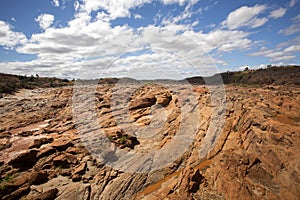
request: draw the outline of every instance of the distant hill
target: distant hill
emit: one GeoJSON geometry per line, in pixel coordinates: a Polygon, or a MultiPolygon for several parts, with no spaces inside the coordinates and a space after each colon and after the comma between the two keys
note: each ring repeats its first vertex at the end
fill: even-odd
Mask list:
{"type": "MultiPolygon", "coordinates": [[[[275,66],[264,69],[250,70],[239,71],[235,72],[226,72],[209,77],[200,77],[202,76],[187,78],[180,81],[164,79],[156,80],[147,80],[141,81],[130,78],[102,78],[98,80],[81,80],[84,82],[98,82],[99,84],[103,84],[130,83],[146,82],[153,83],[171,84],[189,82],[190,84],[205,85],[216,84],[220,84],[220,75],[222,79],[224,84],[251,85],[300,85],[300,66],[285,66],[277,67],[275,66]]],[[[49,87],[57,87],[64,86],[73,85],[74,82],[66,79],[50,78],[45,77],[29,76],[31,77],[12,75],[8,74],[0,73],[0,94],[5,93],[13,93],[22,88],[28,89],[32,89],[40,87],[44,88],[49,87]]]]}
{"type": "Polygon", "coordinates": [[[49,87],[56,87],[72,85],[74,83],[73,82],[66,79],[51,78],[34,76],[26,77],[28,76],[22,76],[0,73],[0,94],[7,93],[7,94],[11,94],[15,92],[20,89],[32,89],[40,87],[44,88],[49,87]]]}
{"type": "Polygon", "coordinates": [[[279,67],[273,66],[275,67],[270,67],[265,69],[249,70],[240,71],[234,72],[226,72],[209,77],[193,77],[185,79],[187,81],[192,84],[199,84],[203,85],[217,82],[219,76],[221,76],[224,84],[230,84],[261,85],[300,85],[300,66],[283,66],[279,67]]]}
{"type": "Polygon", "coordinates": [[[137,80],[129,78],[102,78],[99,80],[99,84],[105,84],[128,83],[134,83],[141,82],[154,83],[169,84],[184,83],[189,82],[190,84],[203,85],[225,84],[250,85],[300,85],[300,66],[282,66],[278,67],[274,66],[263,69],[248,70],[233,72],[226,72],[212,76],[208,77],[203,77],[199,76],[187,78],[183,80],[178,80],[180,81],[166,79],[152,80],[137,80]]]}

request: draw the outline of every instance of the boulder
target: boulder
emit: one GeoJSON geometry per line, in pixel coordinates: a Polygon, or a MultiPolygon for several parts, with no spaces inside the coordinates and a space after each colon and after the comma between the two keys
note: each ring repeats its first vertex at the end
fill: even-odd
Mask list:
{"type": "Polygon", "coordinates": [[[67,149],[67,148],[72,146],[74,145],[71,141],[61,140],[56,140],[58,141],[54,141],[51,145],[51,146],[59,151],[63,151],[67,149]]]}
{"type": "Polygon", "coordinates": [[[56,198],[59,191],[57,188],[53,188],[55,189],[51,189],[41,193],[39,195],[32,197],[32,200],[54,200],[56,198]]]}
{"type": "Polygon", "coordinates": [[[40,150],[37,155],[38,158],[42,158],[43,157],[48,156],[56,152],[56,149],[52,148],[54,147],[47,146],[41,149],[40,150]]]}
{"type": "Polygon", "coordinates": [[[33,150],[30,150],[20,154],[16,157],[8,162],[8,164],[13,166],[14,168],[18,168],[22,170],[24,170],[30,168],[36,163],[38,159],[37,156],[38,150],[31,149],[33,150]]]}
{"type": "Polygon", "coordinates": [[[39,139],[34,139],[33,144],[28,148],[39,148],[41,145],[49,143],[53,141],[53,138],[37,138],[39,139]]]}
{"type": "Polygon", "coordinates": [[[86,162],[81,163],[79,166],[76,167],[73,173],[73,174],[77,174],[81,175],[85,174],[86,169],[87,165],[86,162]]]}
{"type": "Polygon", "coordinates": [[[0,139],[0,151],[11,147],[13,145],[10,143],[10,139],[6,138],[2,138],[4,139],[0,139]]]}
{"type": "Polygon", "coordinates": [[[58,192],[59,192],[57,188],[53,188],[55,189],[51,189],[46,191],[41,194],[40,195],[39,199],[42,200],[54,200],[56,197],[58,192]]]}
{"type": "Polygon", "coordinates": [[[44,183],[48,181],[48,175],[46,171],[42,171],[38,172],[33,172],[29,174],[28,181],[31,185],[39,185],[44,183]]]}
{"type": "Polygon", "coordinates": [[[30,188],[29,184],[27,184],[23,186],[11,193],[3,197],[2,200],[14,200],[19,199],[23,196],[28,194],[30,192],[30,188]]]}
{"type": "Polygon", "coordinates": [[[172,95],[169,93],[165,93],[161,95],[159,95],[155,98],[157,98],[156,104],[159,104],[164,107],[168,105],[172,99],[172,95]]]}
{"type": "Polygon", "coordinates": [[[65,176],[71,176],[71,174],[72,174],[70,169],[60,169],[59,172],[60,175],[65,176]]]}
{"type": "Polygon", "coordinates": [[[70,147],[65,151],[67,152],[74,155],[79,154],[83,151],[81,149],[77,147],[72,146],[70,147]]]}
{"type": "Polygon", "coordinates": [[[142,108],[149,107],[155,104],[156,102],[156,97],[153,95],[146,95],[140,98],[138,98],[132,101],[130,104],[129,110],[133,110],[142,108]]]}
{"type": "Polygon", "coordinates": [[[64,153],[62,154],[61,154],[53,158],[53,164],[56,166],[65,167],[69,167],[70,164],[77,164],[78,160],[77,159],[74,155],[68,153],[64,153]]]}
{"type": "Polygon", "coordinates": [[[78,174],[72,174],[71,178],[73,182],[77,182],[81,180],[82,177],[78,174]]]}

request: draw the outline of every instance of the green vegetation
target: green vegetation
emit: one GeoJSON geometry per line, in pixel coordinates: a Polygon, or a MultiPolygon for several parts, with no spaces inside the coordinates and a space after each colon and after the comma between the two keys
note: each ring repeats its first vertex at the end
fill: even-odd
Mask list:
{"type": "Polygon", "coordinates": [[[112,136],[108,136],[109,141],[112,142],[113,141],[113,137],[112,136]]]}
{"type": "Polygon", "coordinates": [[[19,76],[0,73],[0,95],[5,93],[7,94],[11,94],[15,92],[20,89],[30,89],[39,88],[56,87],[72,85],[74,83],[73,82],[66,79],[51,78],[41,77],[40,78],[38,74],[35,76],[31,75],[30,77],[24,76],[19,76]]]}
{"type": "Polygon", "coordinates": [[[200,85],[219,84],[218,79],[222,78],[224,84],[241,85],[245,86],[246,85],[259,85],[257,86],[264,85],[300,85],[300,66],[282,66],[278,67],[274,66],[270,66],[270,67],[262,69],[263,68],[254,70],[247,68],[243,71],[239,71],[233,72],[228,71],[223,73],[217,74],[213,76],[204,78],[199,76],[197,77],[193,77],[185,79],[187,81],[192,84],[200,85]]]}
{"type": "MultiPolygon", "coordinates": [[[[164,80],[155,80],[156,84],[158,81],[162,83],[184,83],[187,81],[191,84],[209,85],[212,84],[223,84],[218,82],[221,75],[224,84],[229,84],[245,86],[248,85],[258,85],[256,86],[265,85],[300,85],[300,66],[283,66],[279,67],[273,66],[266,67],[268,68],[254,70],[247,68],[243,71],[233,72],[228,71],[223,73],[217,74],[213,76],[204,78],[200,76],[188,78],[180,81],[164,80]]],[[[11,94],[23,88],[28,89],[52,87],[57,87],[64,86],[73,85],[74,80],[70,81],[67,79],[59,79],[54,77],[52,78],[40,77],[37,73],[35,76],[31,75],[30,77],[24,76],[19,76],[0,73],[0,97],[5,93],[11,94]]],[[[120,79],[114,78],[101,78],[100,80],[96,79],[92,80],[77,80],[77,82],[81,82],[83,84],[90,84],[94,83],[105,84],[114,84],[120,81],[123,83],[134,83],[139,81],[129,78],[124,78],[120,79]]],[[[151,84],[153,80],[144,81],[151,84]]]]}
{"type": "Polygon", "coordinates": [[[272,85],[270,84],[277,85],[299,85],[300,83],[299,79],[300,71],[300,67],[298,66],[289,66],[279,67],[274,66],[263,69],[261,69],[251,70],[246,68],[244,71],[234,72],[230,72],[222,73],[221,76],[225,84],[249,85],[272,85]]]}
{"type": "Polygon", "coordinates": [[[127,135],[118,135],[118,137],[116,137],[108,136],[109,141],[114,143],[118,145],[122,145],[125,144],[128,139],[129,139],[127,135]]]}
{"type": "Polygon", "coordinates": [[[12,178],[11,174],[6,174],[6,176],[1,180],[0,181],[0,189],[2,190],[6,188],[7,184],[7,182],[9,182],[12,178]]]}
{"type": "Polygon", "coordinates": [[[123,144],[126,142],[127,138],[126,136],[122,135],[119,139],[120,143],[123,144]]]}

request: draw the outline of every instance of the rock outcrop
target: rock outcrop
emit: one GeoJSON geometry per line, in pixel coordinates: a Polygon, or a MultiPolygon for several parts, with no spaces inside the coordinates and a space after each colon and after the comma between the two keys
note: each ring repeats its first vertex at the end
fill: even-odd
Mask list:
{"type": "Polygon", "coordinates": [[[132,83],[120,84],[114,83],[114,85],[106,84],[99,85],[96,89],[85,85],[82,89],[67,87],[63,88],[27,90],[0,99],[0,199],[7,199],[165,199],[298,199],[300,195],[300,113],[300,88],[296,86],[282,86],[248,87],[226,86],[226,101],[220,102],[212,98],[220,93],[219,88],[178,84],[165,86],[154,84],[136,85],[132,83]],[[224,115],[224,126],[218,129],[218,123],[224,115]],[[218,134],[206,140],[215,130],[218,134]],[[221,102],[224,108],[218,109],[221,102]],[[74,98],[75,93],[80,96],[74,98]]]}

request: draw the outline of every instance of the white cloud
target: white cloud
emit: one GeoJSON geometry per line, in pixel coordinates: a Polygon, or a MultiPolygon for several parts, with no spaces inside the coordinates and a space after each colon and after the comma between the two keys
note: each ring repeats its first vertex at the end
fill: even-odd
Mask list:
{"type": "Polygon", "coordinates": [[[55,7],[59,7],[60,5],[60,4],[59,0],[53,0],[52,2],[55,7]]]}
{"type": "Polygon", "coordinates": [[[142,19],[143,17],[139,14],[134,14],[134,19],[142,19]]]}
{"type": "Polygon", "coordinates": [[[14,32],[9,25],[5,22],[0,20],[0,46],[3,46],[7,48],[12,48],[17,45],[25,43],[27,39],[25,35],[22,33],[18,32],[14,32]]]}
{"type": "Polygon", "coordinates": [[[185,10],[183,12],[176,16],[175,17],[173,16],[168,19],[165,19],[165,21],[168,21],[172,23],[178,23],[190,18],[191,18],[194,13],[194,12],[189,9],[193,8],[191,6],[191,4],[188,4],[185,8],[185,10]]]}
{"type": "Polygon", "coordinates": [[[284,8],[280,8],[276,10],[274,10],[272,11],[269,16],[271,18],[277,19],[284,16],[286,12],[286,9],[284,8]]]}
{"type": "MultiPolygon", "coordinates": [[[[165,5],[172,4],[176,4],[174,3],[181,5],[182,7],[185,3],[190,2],[189,0],[162,0],[163,4],[167,4],[165,5]]],[[[193,3],[197,2],[194,0],[195,1],[191,1],[193,3]]]]}
{"type": "Polygon", "coordinates": [[[292,21],[296,23],[300,22],[300,14],[299,14],[293,18],[292,17],[292,21]]]}
{"type": "Polygon", "coordinates": [[[44,30],[50,27],[54,21],[54,15],[48,14],[42,14],[38,16],[35,20],[37,22],[38,22],[40,27],[44,30]]]}
{"type": "Polygon", "coordinates": [[[212,48],[216,48],[221,52],[225,52],[242,49],[246,49],[250,47],[250,45],[252,42],[251,40],[247,39],[248,33],[242,31],[232,30],[216,30],[208,33],[209,34],[204,35],[204,37],[207,41],[208,45],[212,47],[212,48]]]}
{"type": "Polygon", "coordinates": [[[281,34],[288,35],[292,35],[300,32],[300,14],[299,14],[293,18],[292,19],[292,24],[286,28],[284,29],[279,30],[280,35],[281,34]]]}
{"type": "Polygon", "coordinates": [[[299,23],[297,24],[293,24],[290,26],[284,29],[282,29],[278,32],[285,35],[290,35],[295,34],[300,32],[300,25],[299,23]]]}
{"type": "MultiPolygon", "coordinates": [[[[100,8],[104,9],[109,13],[111,18],[114,19],[121,17],[129,17],[130,15],[129,9],[131,9],[142,5],[145,4],[153,2],[153,0],[104,0],[100,1],[92,0],[83,0],[83,4],[81,8],[83,12],[90,13],[90,12],[99,10],[100,8]]],[[[189,5],[193,5],[200,0],[191,0],[193,1],[185,0],[159,0],[164,4],[178,4],[182,6],[186,4],[187,2],[189,5]]]]}
{"type": "Polygon", "coordinates": [[[289,5],[289,7],[294,7],[298,0],[290,0],[289,5]]]}
{"type": "Polygon", "coordinates": [[[280,48],[274,49],[268,49],[264,47],[259,50],[259,51],[249,54],[249,56],[262,56],[267,58],[271,60],[270,61],[274,62],[283,61],[289,61],[295,58],[295,56],[291,54],[291,53],[299,51],[299,47],[298,45],[296,46],[291,46],[284,49],[280,48]]]}
{"type": "Polygon", "coordinates": [[[74,2],[74,7],[75,11],[79,11],[80,7],[80,3],[77,1],[74,2]]]}
{"type": "Polygon", "coordinates": [[[295,52],[299,52],[300,50],[300,44],[296,45],[294,45],[290,46],[285,49],[284,48],[284,52],[291,53],[295,52]]]}
{"type": "Polygon", "coordinates": [[[251,28],[256,28],[261,26],[265,24],[268,20],[268,19],[264,17],[262,18],[256,18],[252,20],[251,25],[249,24],[251,28]]]}
{"type": "MultiPolygon", "coordinates": [[[[146,47],[151,49],[153,53],[137,57],[131,56],[119,59],[114,69],[106,74],[112,76],[118,74],[123,74],[137,72],[131,69],[140,70],[140,75],[147,70],[149,72],[158,66],[162,67],[160,75],[168,75],[166,66],[176,66],[178,70],[191,75],[195,72],[193,68],[187,67],[187,60],[200,66],[202,71],[200,72],[212,75],[215,71],[208,70],[214,65],[206,53],[216,50],[219,52],[225,52],[249,48],[253,42],[247,38],[248,33],[242,31],[232,30],[216,30],[205,34],[201,32],[196,32],[191,29],[191,25],[174,24],[170,22],[160,27],[151,25],[134,30],[126,25],[112,27],[109,21],[104,21],[105,16],[102,13],[96,20],[91,22],[91,17],[85,13],[78,13],[74,19],[68,23],[68,26],[63,28],[48,28],[45,32],[37,34],[33,34],[30,40],[24,45],[16,49],[19,53],[34,54],[38,54],[38,60],[31,62],[31,66],[57,66],[58,69],[71,67],[77,69],[81,67],[87,67],[86,75],[96,75],[95,70],[102,72],[107,64],[116,59],[119,55],[132,50],[142,49],[146,47]],[[146,67],[144,71],[137,66],[146,67]],[[173,53],[178,56],[169,56],[173,53]],[[99,59],[89,60],[94,57],[99,59]],[[127,67],[130,63],[130,68],[127,67]]],[[[41,74],[50,75],[43,68],[37,73],[41,74]]],[[[225,63],[221,60],[214,60],[215,63],[225,63]]],[[[70,69],[70,73],[75,73],[70,69]]],[[[47,69],[53,70],[53,67],[47,69]]]]}
{"type": "Polygon", "coordinates": [[[276,46],[276,49],[281,49],[286,48],[293,45],[300,45],[300,36],[298,36],[292,39],[281,43],[276,46]]]}
{"type": "Polygon", "coordinates": [[[243,6],[230,13],[229,14],[226,20],[222,22],[222,25],[229,28],[230,29],[236,29],[242,27],[250,27],[255,28],[261,26],[266,23],[269,20],[265,18],[258,18],[258,15],[265,11],[267,7],[264,5],[256,5],[252,7],[244,6],[243,6]]]}
{"type": "Polygon", "coordinates": [[[111,54],[119,54],[131,48],[132,40],[134,41],[133,30],[126,25],[122,26],[111,27],[109,22],[106,22],[100,19],[91,23],[91,17],[84,13],[78,13],[76,18],[68,22],[68,26],[61,28],[48,28],[45,32],[37,34],[33,34],[30,40],[23,46],[18,48],[17,51],[21,53],[37,54],[41,58],[45,58],[45,60],[56,58],[60,58],[63,60],[70,59],[68,60],[80,59],[95,56],[107,56],[111,54]]]}
{"type": "MultiPolygon", "coordinates": [[[[230,52],[238,50],[247,50],[258,43],[249,38],[250,33],[235,29],[244,26],[255,28],[263,25],[268,19],[259,15],[265,10],[265,6],[243,7],[229,14],[227,20],[223,22],[230,29],[221,29],[216,26],[214,30],[209,32],[195,31],[194,26],[199,22],[180,23],[191,19],[190,5],[197,1],[173,0],[161,0],[164,4],[175,3],[186,5],[185,10],[177,16],[169,16],[158,25],[148,25],[136,29],[126,25],[112,26],[110,20],[123,16],[129,16],[140,19],[141,15],[131,15],[128,10],[153,0],[143,0],[135,1],[131,0],[95,1],[85,0],[82,4],[80,0],[73,3],[76,11],[72,20],[68,22],[66,27],[59,28],[55,27],[50,27],[55,19],[45,20],[41,15],[36,19],[45,31],[41,33],[33,34],[27,42],[17,48],[18,53],[37,54],[37,59],[29,62],[0,63],[0,68],[19,74],[29,73],[30,70],[41,75],[63,77],[76,74],[78,70],[85,73],[85,77],[90,78],[99,74],[110,76],[127,76],[133,74],[142,77],[148,76],[157,78],[170,77],[170,71],[179,72],[183,74],[171,74],[175,76],[195,76],[195,68],[188,65],[188,61],[199,68],[201,74],[214,74],[217,70],[211,70],[214,62],[221,65],[225,63],[221,58],[211,60],[207,55],[208,52],[220,56],[225,52],[230,52]],[[131,51],[136,52],[125,56],[118,56],[131,51]],[[96,18],[91,16],[90,11],[96,11],[96,18]],[[107,65],[114,61],[110,68],[105,71],[107,65]],[[99,7],[107,11],[98,12],[99,7]],[[236,18],[240,18],[241,22],[235,22],[236,18]],[[163,77],[155,77],[156,74],[163,77]]],[[[292,52],[296,51],[298,46],[286,45],[275,51],[263,49],[251,56],[264,56],[274,60],[279,59],[284,60],[293,59],[292,52]]]]}
{"type": "Polygon", "coordinates": [[[96,11],[100,9],[100,8],[104,9],[110,14],[112,19],[115,19],[119,17],[129,17],[130,15],[129,9],[139,6],[146,3],[149,3],[153,0],[137,0],[139,1],[133,0],[104,0],[100,1],[90,0],[84,0],[84,2],[82,6],[82,11],[89,13],[93,11],[96,11]]]}

